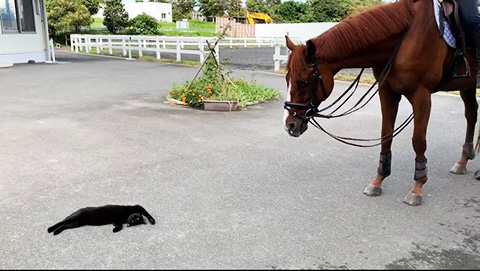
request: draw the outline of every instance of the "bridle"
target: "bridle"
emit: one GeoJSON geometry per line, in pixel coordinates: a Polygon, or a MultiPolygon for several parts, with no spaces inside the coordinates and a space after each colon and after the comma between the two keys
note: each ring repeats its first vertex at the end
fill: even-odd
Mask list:
{"type": "Polygon", "coordinates": [[[400,36],[400,40],[397,44],[378,78],[357,103],[350,109],[342,113],[335,115],[332,114],[342,107],[349,98],[351,98],[357,87],[364,69],[362,68],[356,79],[352,83],[339,98],[330,105],[319,110],[318,107],[321,104],[315,105],[318,101],[317,93],[318,89],[318,83],[320,83],[325,100],[327,96],[323,79],[319,72],[317,59],[313,55],[313,64],[309,67],[313,67],[314,71],[312,75],[314,86],[312,89],[313,94],[309,104],[294,103],[286,100],[283,107],[288,111],[290,115],[299,119],[305,124],[311,123],[311,124],[331,137],[343,143],[354,146],[361,147],[371,147],[379,145],[391,139],[401,132],[413,119],[413,111],[411,114],[402,124],[393,130],[390,134],[382,136],[381,138],[369,139],[362,139],[338,136],[330,133],[323,128],[313,117],[328,118],[326,119],[345,116],[361,109],[370,101],[384,82],[389,73],[403,40],[404,33],[400,36]],[[330,108],[341,100],[353,87],[354,91],[332,112],[328,114],[322,114],[322,112],[330,108]],[[348,141],[358,141],[362,142],[375,141],[381,141],[377,143],[368,145],[352,143],[348,141]],[[292,108],[305,110],[304,116],[300,116],[295,112],[291,110],[292,108]],[[368,98],[366,97],[379,81],[380,83],[376,91],[368,98]],[[365,98],[366,98],[366,102],[362,103],[365,98]]]}
{"type": "Polygon", "coordinates": [[[321,104],[316,105],[318,101],[317,93],[318,89],[318,84],[319,82],[322,90],[323,96],[325,99],[327,96],[326,90],[323,78],[319,73],[318,64],[317,60],[315,56],[313,56],[314,60],[310,67],[313,67],[314,71],[311,76],[313,81],[312,93],[312,97],[309,104],[294,103],[289,101],[285,101],[284,105],[284,109],[286,109],[289,113],[289,114],[302,120],[302,122],[307,123],[319,112],[318,107],[321,104]],[[304,116],[298,116],[297,112],[290,110],[293,108],[298,109],[305,110],[304,116]]]}

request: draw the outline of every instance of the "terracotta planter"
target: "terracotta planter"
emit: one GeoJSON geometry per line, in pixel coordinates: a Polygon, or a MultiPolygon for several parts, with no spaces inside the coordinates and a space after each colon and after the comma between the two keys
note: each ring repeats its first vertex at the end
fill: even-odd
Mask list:
{"type": "Polygon", "coordinates": [[[211,111],[235,111],[239,110],[238,102],[236,101],[228,101],[210,100],[204,100],[204,110],[211,111]]]}

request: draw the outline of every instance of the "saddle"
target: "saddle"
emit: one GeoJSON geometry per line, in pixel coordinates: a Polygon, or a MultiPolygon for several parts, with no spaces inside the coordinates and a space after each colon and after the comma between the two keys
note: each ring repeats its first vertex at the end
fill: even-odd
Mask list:
{"type": "Polygon", "coordinates": [[[465,53],[467,46],[472,44],[471,37],[466,37],[465,32],[461,23],[458,12],[458,5],[456,0],[433,0],[439,6],[439,25],[440,35],[444,37],[445,21],[450,26],[450,30],[456,41],[455,52],[452,60],[449,66],[445,72],[442,79],[436,89],[452,79],[463,78],[469,78],[471,74],[470,64],[465,56],[465,53]],[[461,64],[465,64],[465,74],[458,74],[458,71],[461,64]]]}

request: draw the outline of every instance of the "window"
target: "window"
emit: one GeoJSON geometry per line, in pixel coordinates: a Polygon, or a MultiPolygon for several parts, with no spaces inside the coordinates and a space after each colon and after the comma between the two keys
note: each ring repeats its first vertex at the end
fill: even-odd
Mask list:
{"type": "Polygon", "coordinates": [[[24,32],[35,32],[35,26],[33,6],[33,1],[35,0],[18,0],[20,8],[19,9],[19,19],[21,27],[21,31],[24,32]]]}
{"type": "Polygon", "coordinates": [[[162,19],[165,19],[166,17],[166,13],[162,13],[161,16],[162,19]]]}
{"type": "Polygon", "coordinates": [[[5,32],[18,32],[17,16],[17,12],[15,2],[14,0],[0,0],[0,14],[2,26],[2,30],[5,32]]]}
{"type": "Polygon", "coordinates": [[[35,22],[33,2],[34,0],[0,0],[0,21],[2,32],[7,33],[28,33],[35,32],[35,22]]]}

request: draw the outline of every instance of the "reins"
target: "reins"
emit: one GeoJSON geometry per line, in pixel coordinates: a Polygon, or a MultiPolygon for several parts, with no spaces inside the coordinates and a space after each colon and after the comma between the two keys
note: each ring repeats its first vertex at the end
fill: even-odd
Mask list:
{"type": "Polygon", "coordinates": [[[363,139],[338,136],[326,131],[315,119],[315,117],[326,118],[336,118],[348,115],[359,110],[372,100],[373,97],[377,94],[378,90],[383,84],[390,71],[403,40],[403,34],[401,39],[396,46],[390,58],[381,73],[379,77],[381,83],[375,92],[373,92],[369,98],[365,99],[379,81],[377,79],[372,85],[353,107],[340,114],[334,115],[353,95],[357,89],[364,69],[363,67],[356,78],[343,94],[331,104],[321,109],[316,109],[316,113],[307,119],[312,125],[336,140],[349,145],[359,147],[371,147],[379,145],[390,140],[404,130],[413,119],[413,111],[410,115],[404,122],[390,133],[379,138],[371,139],[363,139]],[[352,88],[353,90],[347,98],[335,109],[328,114],[321,113],[331,108],[342,100],[352,88]],[[380,142],[372,144],[359,144],[350,142],[348,141],[364,142],[377,141],[380,140],[380,142]]]}

